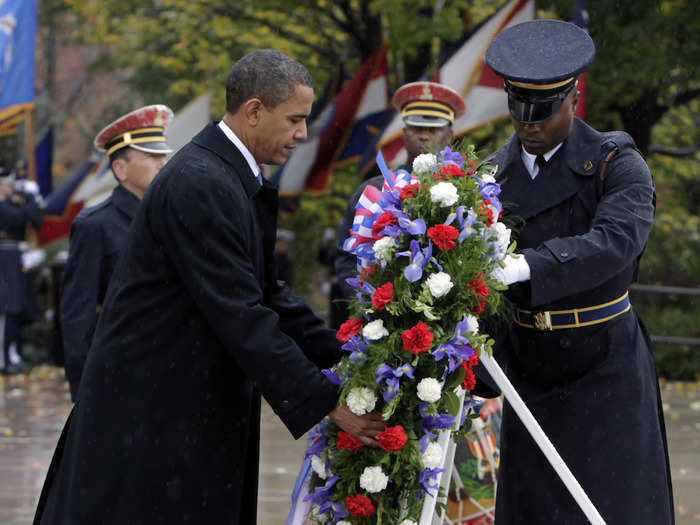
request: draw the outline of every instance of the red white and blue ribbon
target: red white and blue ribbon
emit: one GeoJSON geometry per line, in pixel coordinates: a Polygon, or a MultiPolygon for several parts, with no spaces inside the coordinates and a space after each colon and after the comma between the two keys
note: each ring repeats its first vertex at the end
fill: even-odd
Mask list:
{"type": "Polygon", "coordinates": [[[404,170],[398,170],[395,174],[388,167],[380,151],[375,159],[384,179],[382,191],[372,185],[367,185],[363,191],[356,205],[356,212],[350,234],[342,246],[344,250],[357,256],[358,264],[358,269],[367,268],[374,262],[374,254],[372,248],[375,240],[372,234],[372,227],[378,216],[387,211],[396,210],[401,211],[401,202],[399,198],[400,189],[410,184],[418,183],[418,179],[404,170]]]}

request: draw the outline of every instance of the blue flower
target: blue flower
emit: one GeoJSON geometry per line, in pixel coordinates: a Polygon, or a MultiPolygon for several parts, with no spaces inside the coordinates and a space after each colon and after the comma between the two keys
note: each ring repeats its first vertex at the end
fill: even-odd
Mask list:
{"type": "Polygon", "coordinates": [[[367,355],[366,352],[367,346],[360,337],[351,334],[349,340],[344,344],[340,347],[343,349],[351,352],[349,359],[351,362],[356,363],[360,361],[365,359],[367,355]]]}
{"type": "Polygon", "coordinates": [[[449,214],[444,224],[449,225],[456,219],[458,222],[460,233],[458,238],[458,242],[462,243],[467,237],[471,236],[474,231],[473,226],[477,218],[476,213],[470,208],[465,219],[464,214],[466,207],[464,206],[459,206],[455,211],[449,214]]]}
{"type": "Polygon", "coordinates": [[[375,375],[377,375],[376,384],[380,384],[381,381],[385,381],[386,388],[383,394],[383,397],[386,403],[390,403],[395,397],[398,392],[400,384],[399,378],[405,375],[413,380],[413,367],[407,363],[394,369],[385,363],[382,363],[375,371],[375,375]]]}
{"type": "Polygon", "coordinates": [[[457,152],[453,152],[449,146],[447,146],[442,150],[440,151],[438,157],[441,158],[444,164],[453,164],[457,165],[461,167],[464,163],[464,159],[463,155],[457,152]]]}
{"type": "Polygon", "coordinates": [[[303,501],[309,501],[316,505],[321,505],[325,503],[329,500],[332,490],[333,485],[341,478],[338,476],[333,476],[327,480],[325,486],[321,487],[316,487],[313,493],[306,496],[303,501]]]}
{"type": "Polygon", "coordinates": [[[434,481],[438,474],[445,471],[443,470],[445,469],[438,468],[434,469],[425,469],[420,475],[419,479],[424,492],[434,497],[436,496],[430,492],[430,489],[438,489],[438,485],[436,482],[431,485],[430,481],[434,481]]]}
{"type": "Polygon", "coordinates": [[[417,240],[413,239],[410,243],[410,251],[398,252],[394,257],[407,256],[411,259],[404,271],[404,275],[409,282],[415,282],[421,279],[423,271],[428,262],[432,262],[442,272],[442,268],[434,257],[432,257],[432,243],[430,240],[427,248],[421,249],[417,240]]]}

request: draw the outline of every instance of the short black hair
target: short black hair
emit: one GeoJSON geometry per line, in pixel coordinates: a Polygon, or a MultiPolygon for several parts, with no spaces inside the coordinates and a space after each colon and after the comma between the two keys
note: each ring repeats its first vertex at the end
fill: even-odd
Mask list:
{"type": "Polygon", "coordinates": [[[304,66],[294,59],[279,51],[272,49],[263,49],[249,53],[234,64],[226,82],[226,109],[228,113],[235,113],[243,103],[252,98],[259,98],[267,108],[273,109],[279,104],[293,97],[297,85],[313,87],[313,82],[310,74],[304,66]]]}

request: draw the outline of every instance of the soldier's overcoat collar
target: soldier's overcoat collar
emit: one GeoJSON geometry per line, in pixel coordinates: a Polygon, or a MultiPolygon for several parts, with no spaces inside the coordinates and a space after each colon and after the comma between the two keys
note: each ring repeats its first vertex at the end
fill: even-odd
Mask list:
{"type": "Polygon", "coordinates": [[[494,177],[503,188],[502,200],[507,209],[509,201],[517,200],[520,204],[517,209],[509,210],[514,215],[525,220],[558,204],[577,192],[586,179],[598,172],[602,160],[601,151],[601,138],[599,133],[578,119],[574,119],[571,132],[560,149],[550,160],[552,172],[548,173],[546,184],[540,179],[531,180],[521,160],[521,143],[516,134],[512,135],[504,145],[487,160],[495,169],[494,177]]]}

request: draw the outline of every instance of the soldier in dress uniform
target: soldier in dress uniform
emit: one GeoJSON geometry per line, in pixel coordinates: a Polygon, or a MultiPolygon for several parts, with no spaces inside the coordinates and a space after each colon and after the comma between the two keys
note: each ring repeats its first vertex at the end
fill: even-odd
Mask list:
{"type": "Polygon", "coordinates": [[[129,228],[140,201],[150,183],[166,161],[166,155],[172,151],[166,143],[165,130],[173,118],[173,111],[166,106],[157,104],[140,108],[121,117],[104,128],[96,137],[94,142],[96,149],[109,155],[111,169],[119,184],[105,201],[81,211],[72,223],[70,235],[70,247],[63,280],[61,296],[61,327],[65,356],[65,370],[73,401],[76,401],[82,372],[101,308],[117,259],[125,242],[129,228]]]}
{"type": "MultiPolygon", "coordinates": [[[[420,154],[440,150],[449,144],[453,136],[452,123],[465,113],[465,104],[460,94],[446,86],[435,82],[421,81],[406,84],[398,89],[394,94],[392,102],[394,106],[401,114],[404,124],[404,144],[407,154],[407,162],[398,168],[411,172],[413,161],[420,154]]],[[[370,184],[381,189],[384,177],[380,174],[362,183],[348,203],[336,240],[336,252],[334,266],[343,299],[348,300],[354,296],[354,290],[345,282],[346,278],[354,277],[357,272],[356,256],[343,250],[343,244],[349,235],[355,214],[355,207],[366,186],[370,184]]]]}
{"type": "MultiPolygon", "coordinates": [[[[514,321],[497,356],[514,385],[606,522],[612,524],[656,525],[673,523],[673,506],[665,432],[654,359],[647,331],[628,299],[628,287],[636,280],[638,265],[653,223],[655,195],[651,172],[628,134],[621,132],[600,133],[573,116],[578,100],[577,77],[594,58],[595,45],[586,32],[568,22],[537,20],[518,24],[499,33],[487,49],[486,63],[503,78],[515,134],[487,160],[494,168],[496,180],[501,183],[505,217],[516,232],[518,257],[509,259],[500,279],[511,286],[507,294],[514,305],[514,321]]],[[[501,430],[501,458],[495,521],[500,524],[583,524],[589,522],[510,407],[505,405],[501,430]]]]}
{"type": "Polygon", "coordinates": [[[43,218],[43,208],[38,186],[34,181],[16,180],[14,173],[8,169],[0,168],[0,344],[0,372],[7,375],[20,373],[23,369],[21,331],[24,313],[28,306],[28,301],[25,257],[28,245],[25,241],[26,228],[29,224],[38,229],[41,225],[43,218]]]}

